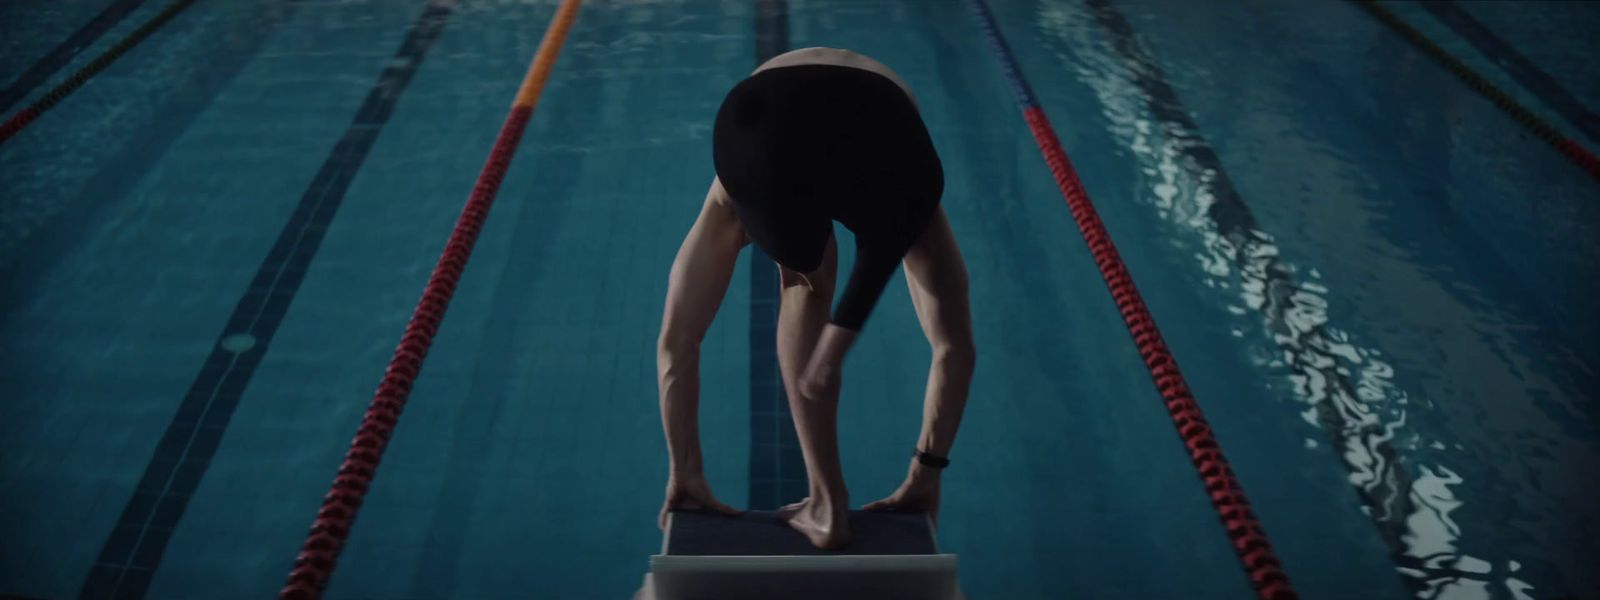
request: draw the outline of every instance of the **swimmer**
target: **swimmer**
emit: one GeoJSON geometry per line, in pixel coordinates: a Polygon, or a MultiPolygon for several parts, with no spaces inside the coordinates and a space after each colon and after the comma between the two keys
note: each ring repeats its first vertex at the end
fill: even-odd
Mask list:
{"type": "Polygon", "coordinates": [[[780,309],[777,330],[777,357],[809,478],[809,497],[779,510],[778,514],[819,548],[836,549],[849,543],[848,502],[838,447],[836,419],[844,358],[897,267],[903,263],[913,306],[933,351],[920,432],[904,482],[890,496],[864,506],[868,510],[924,511],[937,517],[941,476],[966,403],[975,361],[965,264],[939,201],[943,190],[943,169],[905,80],[877,60],[846,50],[808,47],[772,58],[730,91],[716,116],[713,139],[716,178],[672,265],[658,345],[658,379],[662,416],[671,467],[660,524],[671,510],[701,510],[733,515],[740,512],[716,500],[704,475],[698,429],[699,345],[726,293],[739,251],[752,241],[777,262],[780,272],[780,309]],[[854,233],[857,260],[831,317],[837,258],[833,221],[854,233]]]}

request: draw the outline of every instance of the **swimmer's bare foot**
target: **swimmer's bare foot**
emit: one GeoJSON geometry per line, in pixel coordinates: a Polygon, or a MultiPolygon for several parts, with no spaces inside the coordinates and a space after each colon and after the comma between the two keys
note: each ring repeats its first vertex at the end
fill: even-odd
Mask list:
{"type": "Polygon", "coordinates": [[[797,502],[780,507],[775,512],[775,516],[786,523],[798,510],[806,505],[809,501],[809,496],[797,502]]]}
{"type": "Polygon", "coordinates": [[[777,516],[787,522],[791,527],[805,535],[818,548],[831,550],[842,548],[850,542],[850,534],[847,516],[847,503],[832,504],[825,502],[814,502],[810,497],[778,509],[777,516]]]}

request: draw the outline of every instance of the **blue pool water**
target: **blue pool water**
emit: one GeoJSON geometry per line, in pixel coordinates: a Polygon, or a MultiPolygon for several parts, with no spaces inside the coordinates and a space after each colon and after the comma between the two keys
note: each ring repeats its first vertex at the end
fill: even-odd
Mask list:
{"type": "MultiPolygon", "coordinates": [[[[1600,587],[1600,414],[1595,403],[1600,355],[1600,186],[1369,14],[1344,1],[989,0],[1022,68],[1076,166],[1296,586],[1305,598],[1590,598],[1600,587]]],[[[328,598],[627,598],[660,544],[654,522],[666,477],[653,360],[668,267],[710,183],[709,123],[724,93],[754,66],[763,45],[850,47],[892,65],[916,91],[948,177],[944,202],[970,271],[979,367],[944,490],[939,543],[960,556],[962,587],[971,598],[1248,598],[1251,589],[973,17],[955,0],[788,0],[762,19],[747,0],[589,0],[569,36],[328,589],[328,598]]],[[[271,596],[280,587],[557,5],[551,0],[322,0],[199,1],[0,148],[0,597],[215,599],[271,596]]],[[[792,496],[796,463],[760,364],[764,275],[747,252],[702,349],[702,425],[708,478],[722,501],[756,508],[792,496]]],[[[901,281],[894,282],[849,359],[840,409],[841,446],[853,502],[866,503],[894,490],[915,440],[930,354],[901,281]]],[[[161,1],[12,1],[0,6],[0,86],[16,80],[109,7],[130,9],[27,95],[35,99],[166,7],[161,1]]],[[[1586,34],[1600,17],[1593,4],[1454,3],[1591,110],[1600,105],[1586,34]]],[[[1600,145],[1493,53],[1416,3],[1384,4],[1583,145],[1600,145]]]]}

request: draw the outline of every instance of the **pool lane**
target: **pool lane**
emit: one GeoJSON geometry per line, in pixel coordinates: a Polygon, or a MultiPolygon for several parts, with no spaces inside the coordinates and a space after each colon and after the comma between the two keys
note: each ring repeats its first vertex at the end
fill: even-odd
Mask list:
{"type": "Polygon", "coordinates": [[[83,599],[142,597],[182,516],[212,460],[243,393],[291,303],[349,186],[415,73],[451,15],[455,0],[432,0],[413,23],[390,65],[382,72],[279,235],[229,319],[159,443],[135,491],[122,510],[115,528],[105,543],[78,596],[83,599]]]}
{"type": "Polygon", "coordinates": [[[0,91],[0,114],[8,111],[32,91],[102,36],[146,0],[114,0],[93,17],[32,64],[0,91]]]}
{"type": "Polygon", "coordinates": [[[1471,44],[1570,123],[1588,136],[1591,144],[1600,144],[1600,117],[1567,91],[1562,84],[1518,50],[1453,1],[1446,0],[1416,3],[1419,7],[1429,12],[1439,21],[1471,44]]]}

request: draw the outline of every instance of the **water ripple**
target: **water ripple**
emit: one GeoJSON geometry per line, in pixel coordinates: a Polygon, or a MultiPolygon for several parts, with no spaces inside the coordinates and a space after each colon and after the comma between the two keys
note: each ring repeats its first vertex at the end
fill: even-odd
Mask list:
{"type": "MultiPolygon", "coordinates": [[[[1445,464],[1407,466],[1401,461],[1396,445],[1415,445],[1421,438],[1407,428],[1409,395],[1395,383],[1395,370],[1378,349],[1361,345],[1347,332],[1330,323],[1327,298],[1332,294],[1315,269],[1301,271],[1284,262],[1271,235],[1261,230],[1208,147],[1154,62],[1136,43],[1126,23],[1108,5],[1084,9],[1064,3],[1044,3],[1037,20],[1045,35],[1065,42],[1056,57],[1096,93],[1113,135],[1135,154],[1149,191],[1141,196],[1160,217],[1188,233],[1173,243],[1200,248],[1192,253],[1210,288],[1231,291],[1235,296],[1230,312],[1263,328],[1278,352],[1259,356],[1259,365],[1285,373],[1307,424],[1321,429],[1340,455],[1352,484],[1411,590],[1421,598],[1491,598],[1496,587],[1522,599],[1534,588],[1516,577],[1520,562],[1508,559],[1504,572],[1495,575],[1490,562],[1461,551],[1462,527],[1449,516],[1465,502],[1456,493],[1463,479],[1445,464]],[[1110,31],[1109,41],[1097,29],[1110,31]]],[[[1243,325],[1233,335],[1244,337],[1243,325]]]]}

